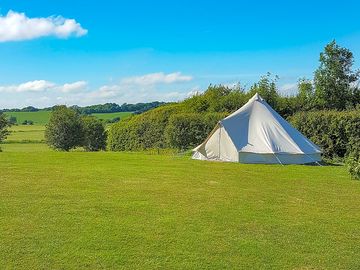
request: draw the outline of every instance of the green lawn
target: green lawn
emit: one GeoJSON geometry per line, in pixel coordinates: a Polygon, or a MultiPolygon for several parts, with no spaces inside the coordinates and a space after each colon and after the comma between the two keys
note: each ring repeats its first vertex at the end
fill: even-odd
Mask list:
{"type": "MultiPolygon", "coordinates": [[[[5,114],[9,116],[13,116],[17,118],[17,122],[18,124],[22,124],[25,120],[31,120],[33,121],[35,125],[44,125],[48,123],[50,116],[51,112],[49,111],[39,111],[35,112],[6,112],[5,114]]],[[[107,113],[91,114],[101,119],[105,120],[110,119],[112,119],[118,117],[122,119],[124,119],[128,117],[133,113],[131,112],[119,112],[117,113],[107,113]]]]}
{"type": "Polygon", "coordinates": [[[191,160],[187,157],[105,152],[94,153],[76,152],[65,153],[52,151],[30,144],[19,145],[28,147],[28,152],[20,152],[14,143],[3,146],[4,152],[0,153],[0,257],[1,267],[7,269],[358,269],[360,262],[360,205],[360,181],[351,181],[344,167],[329,166],[325,167],[308,166],[248,165],[198,161],[191,160]]]}

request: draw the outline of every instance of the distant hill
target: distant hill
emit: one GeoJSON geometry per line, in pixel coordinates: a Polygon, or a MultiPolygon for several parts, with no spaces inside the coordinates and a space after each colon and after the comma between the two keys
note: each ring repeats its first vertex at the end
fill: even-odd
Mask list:
{"type": "MultiPolygon", "coordinates": [[[[125,103],[121,105],[114,103],[108,103],[88,106],[82,107],[75,105],[71,107],[77,110],[82,114],[105,113],[128,112],[132,112],[138,114],[160,106],[166,104],[165,102],[154,101],[156,102],[129,104],[125,103]]],[[[29,112],[46,111],[50,111],[56,106],[41,109],[30,106],[20,109],[14,108],[16,109],[6,109],[0,110],[0,112],[29,112]]]]}

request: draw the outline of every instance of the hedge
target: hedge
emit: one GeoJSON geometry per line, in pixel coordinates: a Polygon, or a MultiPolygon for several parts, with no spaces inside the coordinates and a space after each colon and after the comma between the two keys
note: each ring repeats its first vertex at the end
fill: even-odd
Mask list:
{"type": "Polygon", "coordinates": [[[166,148],[165,130],[170,116],[178,111],[179,109],[177,105],[169,105],[154,109],[139,115],[136,115],[112,125],[109,131],[107,144],[110,151],[134,151],[155,148],[166,148]]]}
{"type": "Polygon", "coordinates": [[[194,147],[207,137],[218,121],[226,116],[226,113],[183,113],[180,105],[167,105],[127,119],[115,124],[110,128],[108,136],[108,149],[112,151],[134,151],[158,148],[175,148],[184,150],[194,147]]]}
{"type": "Polygon", "coordinates": [[[322,148],[324,157],[329,158],[342,158],[360,149],[360,110],[355,110],[351,111],[324,111],[302,112],[296,114],[289,118],[291,124],[316,144],[322,148]]]}
{"type": "Polygon", "coordinates": [[[186,149],[192,148],[200,144],[207,137],[218,121],[224,118],[228,114],[222,113],[210,113],[206,114],[192,113],[184,113],[170,116],[169,122],[165,131],[165,134],[167,141],[169,147],[185,150],[186,149]]]}

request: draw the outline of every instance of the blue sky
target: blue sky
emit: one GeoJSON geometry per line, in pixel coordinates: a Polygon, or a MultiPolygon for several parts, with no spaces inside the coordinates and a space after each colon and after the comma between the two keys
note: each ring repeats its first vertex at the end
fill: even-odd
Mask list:
{"type": "Polygon", "coordinates": [[[0,108],[21,107],[29,105],[42,107],[56,104],[83,105],[107,102],[127,103],[158,100],[181,100],[190,93],[203,90],[211,83],[231,84],[238,82],[249,86],[267,72],[280,76],[279,87],[283,93],[294,93],[297,79],[304,76],[310,78],[318,64],[318,57],[325,44],[334,39],[354,52],[356,68],[360,66],[360,22],[359,17],[360,3],[356,1],[214,1],[72,1],[6,0],[0,2],[0,108]]]}

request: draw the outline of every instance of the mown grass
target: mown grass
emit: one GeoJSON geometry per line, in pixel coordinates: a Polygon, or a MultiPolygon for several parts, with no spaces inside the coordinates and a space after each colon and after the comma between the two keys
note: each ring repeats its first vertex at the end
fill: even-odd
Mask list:
{"type": "MultiPolygon", "coordinates": [[[[17,120],[17,124],[21,125],[25,120],[29,120],[33,121],[35,125],[46,125],[50,119],[51,111],[38,111],[36,112],[6,112],[5,114],[9,116],[15,116],[17,120]]],[[[128,117],[133,113],[129,112],[118,112],[116,113],[99,113],[91,114],[100,119],[106,120],[113,119],[117,117],[124,119],[128,117]]]]}
{"type": "MultiPolygon", "coordinates": [[[[26,153],[5,151],[0,154],[0,260],[2,268],[15,269],[226,269],[357,269],[360,264],[359,254],[360,250],[360,182],[351,180],[342,166],[300,166],[250,165],[195,161],[174,155],[147,155],[139,153],[116,153],[106,152],[94,153],[76,152],[34,151],[35,147],[26,153]]],[[[15,143],[6,146],[14,147],[15,143]]]]}

